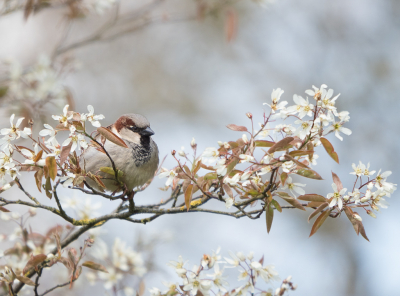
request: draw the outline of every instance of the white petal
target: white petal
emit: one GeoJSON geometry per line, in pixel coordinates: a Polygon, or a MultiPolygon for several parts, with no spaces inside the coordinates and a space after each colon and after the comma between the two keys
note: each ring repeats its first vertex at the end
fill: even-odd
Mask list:
{"type": "Polygon", "coordinates": [[[349,129],[344,127],[341,127],[340,130],[341,132],[347,135],[351,135],[352,133],[353,132],[349,129]]]}
{"type": "Polygon", "coordinates": [[[12,114],[10,118],[10,122],[11,126],[13,126],[13,122],[15,115],[16,114],[12,114]]]}
{"type": "Polygon", "coordinates": [[[94,113],[94,109],[92,105],[88,105],[87,108],[89,112],[89,115],[93,115],[94,113]]]}
{"type": "Polygon", "coordinates": [[[333,198],[329,205],[330,208],[331,206],[331,208],[335,206],[337,202],[337,199],[335,198],[333,198]]]}
{"type": "Polygon", "coordinates": [[[25,117],[22,117],[18,119],[16,125],[14,126],[18,127],[19,127],[19,126],[22,122],[24,118],[25,117]]]}
{"type": "Polygon", "coordinates": [[[65,117],[67,114],[69,105],[68,104],[64,106],[66,107],[63,108],[63,113],[65,117]]]}

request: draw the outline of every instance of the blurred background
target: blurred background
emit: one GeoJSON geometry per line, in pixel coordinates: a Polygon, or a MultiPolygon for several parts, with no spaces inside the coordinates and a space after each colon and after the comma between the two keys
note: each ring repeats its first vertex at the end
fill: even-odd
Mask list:
{"type": "MultiPolygon", "coordinates": [[[[217,141],[235,140],[242,134],[226,129],[226,124],[250,125],[245,112],[252,112],[256,123],[262,119],[263,103],[270,102],[272,89],[280,87],[285,91],[282,98],[292,104],[293,93],[305,96],[304,91],[324,83],[341,94],[336,105],[339,111],[349,110],[351,119],[347,125],[354,133],[341,142],[333,136],[329,137],[339,155],[340,165],[336,164],[320,147],[317,170],[325,181],[311,182],[298,176],[295,181],[308,184],[305,191],[325,195],[331,191],[331,170],[338,174],[346,188],[351,188],[353,180],[351,163],[370,163],[373,170],[393,171],[390,182],[399,183],[400,76],[400,2],[396,0],[313,1],[278,0],[273,3],[266,1],[187,1],[183,0],[145,1],[121,1],[118,5],[109,0],[97,6],[93,2],[85,8],[60,5],[4,11],[0,18],[0,58],[4,61],[16,60],[25,68],[36,64],[40,56],[47,55],[57,66],[56,77],[69,93],[62,92],[58,101],[46,105],[2,98],[1,126],[8,126],[9,116],[14,112],[40,120],[44,114],[60,114],[67,100],[77,112],[86,112],[88,104],[94,105],[96,114],[105,114],[103,125],[110,124],[123,113],[141,113],[149,119],[162,157],[184,146],[190,153],[190,140],[195,137],[200,152],[207,147],[217,147],[217,141]]],[[[308,238],[312,224],[307,223],[308,213],[289,210],[276,214],[271,232],[267,233],[264,219],[250,220],[196,213],[164,216],[146,225],[136,225],[121,221],[110,221],[104,227],[103,239],[110,247],[117,236],[133,246],[139,234],[144,237],[164,235],[169,237],[156,245],[153,259],[159,268],[145,277],[146,289],[155,286],[162,288],[161,280],[176,281],[176,275],[164,264],[181,256],[196,265],[202,255],[220,247],[224,256],[229,251],[255,252],[256,258],[264,255],[266,263],[274,264],[282,279],[291,274],[299,289],[292,295],[398,295],[400,288],[400,237],[399,200],[396,192],[388,201],[391,207],[379,211],[377,220],[363,214],[363,221],[370,243],[357,236],[345,216],[327,220],[315,236],[308,238]]],[[[156,178],[149,188],[135,197],[137,204],[156,202],[167,197],[169,193],[158,190],[166,181],[156,178]]],[[[102,294],[104,289],[101,283],[91,286],[77,283],[76,290],[60,290],[53,295],[73,295],[102,294]]],[[[50,223],[66,224],[61,220],[38,210],[38,216],[29,223],[38,232],[50,223]]],[[[16,223],[0,220],[2,232],[12,233],[16,223]]],[[[92,198],[91,203],[103,202],[97,213],[107,213],[109,203],[92,198]]],[[[163,166],[171,168],[176,164],[169,155],[163,166]]],[[[14,188],[2,195],[12,197],[20,192],[14,188]]],[[[7,81],[9,65],[3,66],[3,80],[7,81]]],[[[38,192],[32,179],[25,186],[38,192]]],[[[67,200],[71,192],[65,189],[62,193],[67,200]]],[[[2,242],[0,249],[6,249],[8,242],[2,242]]],[[[88,198],[74,193],[79,200],[88,198]]]]}

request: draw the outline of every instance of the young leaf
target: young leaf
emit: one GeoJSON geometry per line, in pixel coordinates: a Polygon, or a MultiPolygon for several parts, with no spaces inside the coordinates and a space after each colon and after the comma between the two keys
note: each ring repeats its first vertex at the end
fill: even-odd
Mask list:
{"type": "Polygon", "coordinates": [[[27,277],[20,275],[16,275],[16,278],[21,282],[27,285],[31,286],[35,286],[35,283],[27,277]]]}
{"type": "Polygon", "coordinates": [[[34,176],[38,190],[39,190],[40,193],[41,191],[42,183],[43,173],[44,175],[43,169],[41,169],[35,172],[34,176]]]}
{"type": "Polygon", "coordinates": [[[362,222],[354,218],[353,214],[355,213],[347,206],[344,206],[343,208],[345,213],[349,220],[352,224],[354,229],[358,236],[360,232],[362,236],[368,241],[369,241],[368,237],[367,236],[363,225],[362,222]]]}
{"type": "Polygon", "coordinates": [[[276,151],[281,151],[282,149],[285,150],[292,147],[292,146],[288,144],[295,139],[292,137],[287,137],[283,139],[274,144],[268,151],[269,154],[273,153],[276,151]]]}
{"type": "Polygon", "coordinates": [[[266,219],[267,231],[269,234],[272,225],[274,212],[272,205],[272,203],[269,203],[265,210],[266,212],[266,219]]]}
{"type": "Polygon", "coordinates": [[[246,127],[244,126],[238,126],[234,124],[229,124],[228,123],[227,128],[232,130],[235,131],[241,131],[245,132],[248,131],[246,127]]]}
{"type": "Polygon", "coordinates": [[[228,42],[230,42],[235,38],[237,30],[237,14],[235,10],[233,9],[228,9],[226,12],[225,24],[225,28],[226,38],[228,42]]]}
{"type": "Polygon", "coordinates": [[[102,136],[111,142],[119,146],[126,148],[128,148],[128,147],[125,142],[111,131],[109,129],[102,127],[98,127],[97,130],[102,136]]]}
{"type": "Polygon", "coordinates": [[[314,151],[310,150],[312,151],[300,150],[297,150],[289,152],[289,155],[293,157],[297,156],[310,155],[314,153],[314,151]]]}
{"type": "Polygon", "coordinates": [[[188,166],[186,165],[183,166],[185,173],[189,176],[191,176],[192,175],[190,170],[188,166]]]}
{"type": "Polygon", "coordinates": [[[193,184],[191,184],[186,188],[185,195],[185,203],[187,210],[188,211],[189,211],[192,198],[193,186],[193,184]]]}
{"type": "Polygon", "coordinates": [[[46,196],[51,199],[52,197],[52,188],[51,184],[50,177],[47,177],[46,179],[45,188],[46,192],[46,196]]]}
{"type": "Polygon", "coordinates": [[[48,156],[46,159],[46,165],[48,169],[49,175],[50,178],[54,181],[57,175],[57,164],[54,156],[48,156]]]}
{"type": "Polygon", "coordinates": [[[280,176],[281,181],[282,185],[283,186],[284,186],[288,176],[288,174],[284,172],[282,172],[280,176]]]}
{"type": "Polygon", "coordinates": [[[297,199],[306,201],[310,201],[325,202],[326,200],[326,198],[320,195],[316,194],[306,194],[298,197],[297,199]]]}
{"type": "Polygon", "coordinates": [[[298,169],[296,173],[297,174],[304,177],[313,179],[322,180],[323,180],[321,176],[316,172],[314,170],[302,168],[303,169],[298,169]]]}
{"type": "Polygon", "coordinates": [[[330,214],[330,210],[328,210],[320,214],[314,223],[311,230],[309,237],[310,237],[317,232],[317,231],[324,222],[329,215],[330,214]]]}
{"type": "Polygon", "coordinates": [[[29,270],[32,268],[36,267],[39,264],[43,262],[43,261],[47,259],[47,256],[44,254],[38,254],[40,255],[32,256],[31,257],[26,264],[22,272],[24,274],[29,270]]]}
{"type": "Polygon", "coordinates": [[[0,211],[3,212],[11,212],[9,210],[1,206],[0,207],[0,211]]]}
{"type": "Polygon", "coordinates": [[[91,261],[87,261],[83,263],[82,266],[84,266],[94,270],[100,271],[106,273],[108,273],[107,269],[102,265],[91,261]]]}
{"type": "Polygon", "coordinates": [[[334,148],[330,142],[325,138],[321,137],[320,140],[325,149],[330,157],[338,163],[339,163],[339,160],[338,155],[334,150],[334,148]]]}
{"type": "Polygon", "coordinates": [[[343,187],[342,183],[337,175],[333,172],[332,171],[332,176],[333,180],[337,187],[338,191],[340,191],[344,188],[343,187]]]}
{"type": "Polygon", "coordinates": [[[329,205],[328,204],[326,201],[325,203],[323,203],[312,213],[310,215],[308,219],[308,222],[310,222],[310,220],[323,210],[325,208],[329,205]]]}
{"type": "Polygon", "coordinates": [[[65,146],[62,147],[60,155],[60,165],[62,165],[68,157],[68,156],[70,153],[70,152],[72,145],[72,141],[69,145],[65,146]]]}
{"type": "Polygon", "coordinates": [[[281,207],[277,201],[273,199],[271,202],[274,206],[279,212],[282,212],[282,208],[281,207]]]}
{"type": "Polygon", "coordinates": [[[217,173],[209,172],[211,173],[207,173],[204,177],[204,180],[211,180],[216,179],[218,178],[217,173]]]}
{"type": "Polygon", "coordinates": [[[258,147],[272,147],[275,143],[270,141],[262,140],[256,140],[255,142],[255,146],[258,147]]]}
{"type": "Polygon", "coordinates": [[[223,184],[223,188],[224,190],[230,198],[233,198],[233,193],[229,185],[225,184],[223,184]]]}
{"type": "Polygon", "coordinates": [[[295,199],[291,196],[285,192],[275,192],[274,194],[278,195],[280,197],[293,206],[301,210],[304,210],[305,212],[305,208],[295,199]]]}
{"type": "Polygon", "coordinates": [[[195,174],[200,170],[201,166],[201,159],[199,159],[196,163],[196,164],[193,171],[193,175],[197,175],[195,174]]]}
{"type": "Polygon", "coordinates": [[[40,160],[43,154],[43,150],[39,151],[38,153],[33,160],[35,163],[40,160]]]}

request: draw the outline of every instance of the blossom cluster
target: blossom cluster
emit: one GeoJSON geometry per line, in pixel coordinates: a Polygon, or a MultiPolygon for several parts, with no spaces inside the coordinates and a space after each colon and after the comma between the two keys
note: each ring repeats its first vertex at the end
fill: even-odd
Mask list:
{"type": "Polygon", "coordinates": [[[230,257],[226,257],[222,260],[219,247],[216,251],[211,254],[204,254],[202,258],[199,266],[195,265],[191,268],[187,267],[188,263],[180,255],[177,261],[171,261],[167,264],[174,269],[179,278],[179,282],[162,282],[166,288],[162,291],[155,287],[149,290],[152,296],[171,295],[202,295],[206,296],[211,295],[252,295],[256,292],[262,295],[284,295],[287,291],[296,289],[296,286],[291,283],[291,276],[284,280],[275,290],[271,287],[280,281],[278,274],[273,265],[264,265],[264,257],[259,260],[255,260],[252,252],[246,256],[241,252],[234,253],[229,251],[230,257]],[[225,271],[231,268],[238,270],[238,281],[244,283],[238,286],[231,286],[226,275],[225,271]]]}
{"type": "MultiPolygon", "coordinates": [[[[319,88],[314,86],[306,91],[306,98],[299,95],[293,95],[294,106],[282,100],[283,90],[279,88],[273,90],[271,94],[271,102],[263,104],[269,107],[269,111],[264,111],[263,121],[259,123],[259,129],[254,128],[253,114],[245,113],[251,121],[251,130],[244,126],[230,124],[226,127],[234,131],[244,132],[237,141],[218,141],[218,147],[207,147],[200,156],[196,155],[197,145],[193,138],[191,145],[194,153],[192,159],[182,149],[178,151],[179,159],[172,153],[178,164],[174,169],[162,168],[158,177],[167,177],[166,186],[175,189],[180,183],[185,194],[186,208],[190,209],[192,196],[197,190],[209,197],[224,201],[227,209],[235,208],[243,214],[243,205],[254,204],[259,200],[264,202],[263,207],[256,213],[259,218],[263,210],[271,215],[268,230],[272,221],[273,209],[282,210],[276,198],[280,198],[294,207],[305,210],[304,205],[297,200],[308,201],[307,207],[316,210],[310,215],[310,219],[318,214],[324,217],[337,215],[344,210],[350,219],[357,218],[361,223],[361,219],[354,209],[361,206],[370,216],[375,217],[374,211],[386,206],[384,196],[390,196],[398,186],[386,180],[391,172],[378,173],[377,177],[373,177],[375,171],[370,171],[369,167],[360,162],[359,166],[353,165],[354,173],[357,177],[353,189],[346,194],[347,189],[343,188],[338,177],[334,177],[333,192],[326,197],[316,194],[306,194],[305,184],[294,180],[295,175],[307,178],[322,180],[321,176],[312,168],[317,165],[316,149],[321,146],[334,161],[339,162],[339,157],[327,137],[332,134],[342,141],[342,134],[351,135],[351,130],[344,126],[350,120],[349,111],[337,111],[336,102],[341,94],[334,95],[334,91],[323,84],[319,88]],[[204,176],[199,173],[200,169],[209,170],[204,176]],[[272,126],[278,119],[285,123],[279,122],[272,126]],[[356,188],[357,181],[360,181],[360,186],[356,188]],[[362,183],[361,177],[366,181],[362,183]],[[286,190],[292,195],[286,194],[286,190]]],[[[316,220],[316,224],[326,220],[321,218],[316,220]]],[[[321,225],[315,225],[315,231],[321,225]]]]}
{"type": "MultiPolygon", "coordinates": [[[[94,109],[90,104],[88,107],[88,113],[78,113],[68,110],[69,105],[65,105],[62,115],[52,115],[53,119],[59,123],[55,128],[48,124],[44,124],[45,129],[43,129],[38,133],[42,137],[42,141],[36,140],[32,137],[32,127],[22,127],[24,117],[20,118],[14,123],[15,116],[13,113],[10,118],[10,127],[1,129],[0,148],[0,183],[1,185],[0,190],[5,190],[11,187],[9,181],[5,176],[9,176],[14,180],[19,176],[21,170],[39,170],[47,165],[45,160],[52,156],[60,165],[62,150],[68,148],[68,154],[80,150],[82,151],[88,147],[86,127],[86,123],[90,122],[93,127],[101,127],[100,120],[104,119],[104,115],[94,115],[94,109]],[[20,138],[30,139],[32,141],[33,149],[28,148],[24,146],[18,146],[13,143],[20,138]],[[69,131],[69,135],[65,141],[60,145],[55,136],[61,131],[69,131]],[[15,152],[19,153],[25,160],[19,162],[14,156],[15,152]]],[[[64,181],[64,186],[68,186],[74,180],[75,176],[71,171],[71,167],[65,164],[65,175],[60,178],[64,181]]],[[[30,126],[34,126],[32,122],[29,122],[30,126]]]]}

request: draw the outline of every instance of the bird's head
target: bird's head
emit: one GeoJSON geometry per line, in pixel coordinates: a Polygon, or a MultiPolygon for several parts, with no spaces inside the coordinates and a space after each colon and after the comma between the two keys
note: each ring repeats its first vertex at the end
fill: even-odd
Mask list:
{"type": "Polygon", "coordinates": [[[117,121],[114,123],[113,128],[122,139],[141,145],[147,145],[150,141],[150,136],[154,135],[153,131],[150,127],[149,121],[143,116],[139,114],[126,114],[119,117],[117,121]]]}

